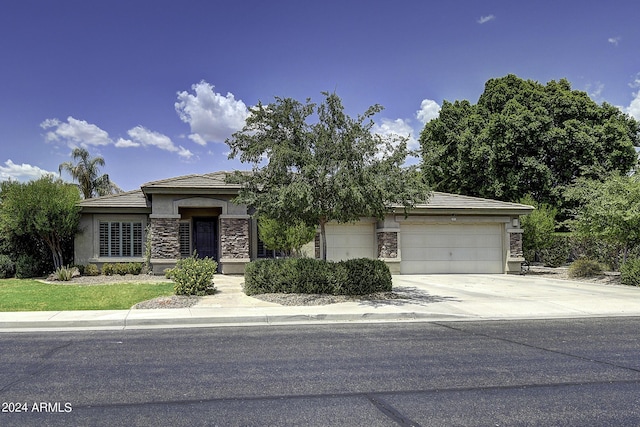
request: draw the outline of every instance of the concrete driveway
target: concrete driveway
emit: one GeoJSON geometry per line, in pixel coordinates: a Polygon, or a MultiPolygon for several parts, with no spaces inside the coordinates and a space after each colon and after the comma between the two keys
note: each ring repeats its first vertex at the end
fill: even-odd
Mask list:
{"type": "Polygon", "coordinates": [[[457,275],[398,275],[393,277],[394,291],[409,296],[413,296],[411,305],[418,304],[429,307],[428,311],[435,316],[480,319],[547,318],[569,317],[640,316],[640,288],[617,285],[604,285],[531,276],[507,275],[457,275]]]}

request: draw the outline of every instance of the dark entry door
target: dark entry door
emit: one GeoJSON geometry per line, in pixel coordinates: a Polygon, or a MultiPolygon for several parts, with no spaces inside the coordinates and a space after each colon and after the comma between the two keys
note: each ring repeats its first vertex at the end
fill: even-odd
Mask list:
{"type": "Polygon", "coordinates": [[[194,246],[199,258],[209,257],[217,260],[217,220],[213,218],[198,218],[194,220],[194,246]]]}

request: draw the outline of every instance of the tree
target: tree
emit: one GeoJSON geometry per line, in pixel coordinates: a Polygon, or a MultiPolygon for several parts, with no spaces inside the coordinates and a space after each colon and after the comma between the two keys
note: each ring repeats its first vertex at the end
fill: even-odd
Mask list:
{"type": "Polygon", "coordinates": [[[531,195],[527,195],[518,202],[524,204],[534,206],[536,209],[529,214],[521,217],[521,224],[524,231],[523,236],[523,248],[525,255],[532,254],[534,258],[543,249],[550,247],[553,242],[552,238],[555,230],[555,218],[557,214],[557,209],[553,208],[547,204],[536,202],[531,195]]]}
{"type": "Polygon", "coordinates": [[[477,103],[473,105],[466,101],[444,102],[438,118],[426,124],[420,136],[424,173],[435,190],[512,201],[516,201],[526,194],[531,194],[535,201],[561,207],[564,215],[563,194],[566,187],[579,177],[603,180],[613,171],[627,173],[636,163],[637,155],[632,147],[640,145],[640,125],[630,116],[607,104],[598,105],[583,92],[572,90],[568,80],[552,81],[545,86],[531,80],[526,81],[512,75],[501,78],[489,80],[477,103]]]}
{"type": "Polygon", "coordinates": [[[305,103],[288,98],[276,98],[274,102],[265,106],[261,103],[252,109],[243,129],[226,141],[230,148],[230,158],[240,157],[241,162],[252,163],[252,173],[235,173],[229,180],[243,184],[236,201],[254,207],[257,212],[282,222],[294,224],[298,220],[309,226],[320,226],[322,257],[326,260],[326,238],[325,227],[328,221],[347,222],[357,221],[362,217],[383,218],[390,204],[402,205],[405,209],[428,198],[428,188],[414,167],[402,168],[407,155],[406,140],[402,138],[384,138],[371,132],[372,117],[383,108],[375,104],[355,120],[345,114],[340,98],[336,94],[324,93],[325,100],[319,106],[307,99],[305,103]],[[310,124],[312,118],[318,121],[310,124]]]}
{"type": "Polygon", "coordinates": [[[577,214],[571,226],[574,231],[583,236],[593,236],[610,243],[618,244],[622,247],[623,261],[626,261],[629,249],[640,243],[640,177],[615,174],[603,182],[581,179],[567,191],[567,197],[580,203],[581,207],[577,210],[577,214]]]}
{"type": "Polygon", "coordinates": [[[284,252],[288,256],[298,256],[302,246],[314,239],[316,232],[316,227],[307,225],[303,221],[298,221],[290,225],[268,217],[263,214],[258,216],[258,231],[260,239],[268,249],[284,252]]]}
{"type": "Polygon", "coordinates": [[[0,230],[4,236],[10,237],[31,236],[38,239],[46,244],[52,256],[54,267],[58,268],[64,265],[63,246],[65,241],[73,237],[77,231],[79,220],[79,209],[77,205],[80,200],[80,196],[76,186],[64,183],[60,179],[54,180],[52,176],[48,175],[37,180],[26,183],[20,183],[12,181],[4,182],[0,185],[0,230]]]}
{"type": "Polygon", "coordinates": [[[99,156],[91,158],[88,151],[83,148],[74,148],[71,153],[73,160],[77,163],[69,162],[65,162],[59,165],[59,174],[65,171],[69,173],[73,179],[77,181],[84,199],[88,199],[97,196],[101,196],[123,192],[115,183],[111,182],[107,174],[99,175],[99,167],[105,165],[104,159],[99,156]]]}

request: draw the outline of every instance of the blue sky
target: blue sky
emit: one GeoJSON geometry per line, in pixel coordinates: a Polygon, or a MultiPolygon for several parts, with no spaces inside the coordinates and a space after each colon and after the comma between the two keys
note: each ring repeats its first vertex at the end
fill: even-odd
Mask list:
{"type": "Polygon", "coordinates": [[[640,30],[637,1],[609,0],[605,2],[563,1],[464,0],[448,1],[411,0],[381,1],[324,0],[320,2],[293,1],[193,0],[4,0],[0,6],[0,179],[29,180],[49,171],[57,173],[59,164],[69,160],[72,147],[81,146],[106,160],[104,171],[124,190],[134,190],[144,182],[187,174],[249,167],[227,159],[225,138],[241,127],[248,108],[260,101],[270,103],[276,96],[321,101],[321,91],[334,91],[342,98],[346,111],[354,117],[376,102],[386,109],[375,118],[378,133],[395,132],[416,138],[426,121],[436,116],[442,101],[468,100],[475,104],[487,80],[511,73],[543,83],[567,77],[574,89],[586,91],[596,102],[609,102],[640,120],[640,30]]]}

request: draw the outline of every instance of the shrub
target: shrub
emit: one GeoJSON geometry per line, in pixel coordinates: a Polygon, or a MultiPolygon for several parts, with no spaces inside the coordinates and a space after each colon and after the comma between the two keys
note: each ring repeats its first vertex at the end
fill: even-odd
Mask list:
{"type": "Polygon", "coordinates": [[[333,263],[309,258],[289,258],[287,259],[265,259],[252,262],[245,267],[245,281],[244,290],[247,295],[252,295],[264,293],[320,293],[327,294],[332,293],[337,274],[331,274],[330,270],[335,269],[333,263]]]}
{"type": "Polygon", "coordinates": [[[126,263],[115,263],[113,267],[113,274],[118,275],[126,275],[128,272],[128,268],[126,263]]]}
{"type": "Polygon", "coordinates": [[[379,292],[387,292],[392,290],[392,282],[390,270],[383,261],[362,258],[360,259],[351,259],[340,263],[344,265],[347,275],[347,280],[340,286],[334,289],[334,294],[339,295],[364,295],[379,292]]]}
{"type": "Polygon", "coordinates": [[[43,272],[42,267],[42,263],[37,259],[29,255],[20,255],[16,261],[15,265],[16,271],[16,278],[31,278],[41,276],[43,272]]]}
{"type": "Polygon", "coordinates": [[[548,204],[536,202],[530,194],[520,200],[520,203],[534,206],[536,209],[528,215],[522,216],[520,219],[523,230],[523,249],[525,257],[528,261],[535,261],[537,255],[552,244],[552,237],[555,230],[555,218],[557,214],[557,209],[553,208],[548,204]]]}
{"type": "Polygon", "coordinates": [[[552,267],[559,267],[567,263],[570,253],[571,245],[568,236],[560,235],[554,235],[550,246],[541,251],[542,260],[545,266],[552,267]]]}
{"type": "Polygon", "coordinates": [[[79,270],[75,267],[67,267],[63,266],[56,269],[53,275],[56,280],[63,281],[69,281],[75,276],[79,275],[79,270]]]}
{"type": "Polygon", "coordinates": [[[104,263],[102,266],[102,274],[108,276],[115,274],[115,265],[111,263],[104,263]]]}
{"type": "Polygon", "coordinates": [[[127,263],[127,268],[128,274],[137,275],[141,274],[142,271],[144,267],[144,263],[138,262],[130,262],[132,263],[127,263]]]}
{"type": "Polygon", "coordinates": [[[196,295],[201,296],[215,291],[213,280],[214,276],[217,271],[217,263],[212,259],[207,257],[200,259],[193,257],[189,257],[178,261],[175,268],[169,270],[166,275],[175,282],[174,289],[176,295],[196,295]]]}
{"type": "Polygon", "coordinates": [[[568,272],[569,277],[591,277],[596,276],[602,274],[603,270],[602,265],[596,261],[586,258],[581,258],[574,261],[569,267],[568,272]]]}
{"type": "Polygon", "coordinates": [[[636,286],[640,286],[640,258],[632,258],[623,263],[620,269],[621,277],[621,283],[625,285],[636,286]]]}
{"type": "Polygon", "coordinates": [[[87,276],[96,276],[100,274],[98,267],[94,264],[89,264],[84,267],[84,271],[83,274],[87,276]]]}
{"type": "Polygon", "coordinates": [[[13,277],[15,274],[15,263],[11,260],[9,256],[1,253],[0,258],[0,279],[9,278],[13,277]]]}
{"type": "Polygon", "coordinates": [[[267,259],[255,261],[247,265],[245,269],[245,281],[244,290],[247,295],[252,295],[264,293],[303,293],[343,295],[363,295],[378,292],[391,290],[391,273],[383,261],[367,259],[356,259],[338,262],[334,262],[305,258],[289,259],[267,259]]]}

